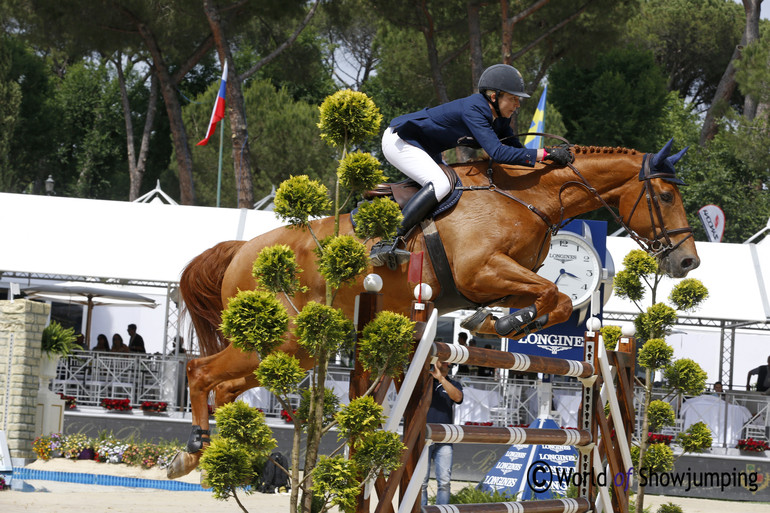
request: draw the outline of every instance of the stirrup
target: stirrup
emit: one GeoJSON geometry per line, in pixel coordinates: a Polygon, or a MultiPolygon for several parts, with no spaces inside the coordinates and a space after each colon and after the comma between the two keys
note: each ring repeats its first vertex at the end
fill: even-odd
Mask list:
{"type": "Polygon", "coordinates": [[[369,258],[370,264],[374,267],[379,267],[385,265],[391,270],[396,270],[398,266],[402,265],[408,262],[411,255],[409,251],[397,248],[400,237],[389,240],[382,240],[376,243],[372,248],[369,258]]]}

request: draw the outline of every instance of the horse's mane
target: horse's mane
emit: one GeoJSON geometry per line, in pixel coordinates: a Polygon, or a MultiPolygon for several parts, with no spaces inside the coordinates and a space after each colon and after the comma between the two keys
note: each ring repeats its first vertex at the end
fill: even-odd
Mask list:
{"type": "MultiPolygon", "coordinates": [[[[571,151],[576,154],[626,154],[635,155],[639,153],[637,150],[623,147],[614,147],[586,146],[575,145],[571,147],[571,151]]],[[[479,158],[460,163],[454,163],[449,166],[453,168],[468,166],[473,166],[479,164],[488,165],[489,159],[489,155],[485,155],[479,158]]]]}
{"type": "Polygon", "coordinates": [[[587,146],[582,146],[576,145],[571,148],[574,153],[577,154],[581,153],[585,154],[598,153],[604,153],[608,154],[615,153],[631,154],[633,155],[639,153],[634,149],[630,149],[622,147],[609,147],[587,146]]]}

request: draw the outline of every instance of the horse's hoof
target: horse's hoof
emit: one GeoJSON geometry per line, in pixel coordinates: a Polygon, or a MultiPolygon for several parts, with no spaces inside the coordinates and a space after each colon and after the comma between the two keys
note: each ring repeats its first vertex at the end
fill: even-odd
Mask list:
{"type": "Polygon", "coordinates": [[[478,329],[485,320],[491,313],[490,311],[484,308],[478,308],[476,312],[470,316],[462,320],[460,324],[461,328],[465,329],[469,331],[474,332],[478,329]]]}
{"type": "Polygon", "coordinates": [[[506,336],[513,332],[521,331],[535,319],[536,314],[536,310],[534,306],[530,306],[503,317],[495,322],[495,331],[501,336],[506,336]]]}
{"type": "Polygon", "coordinates": [[[183,451],[180,451],[175,455],[167,469],[167,479],[175,479],[188,474],[197,466],[197,459],[193,455],[183,451]]]}

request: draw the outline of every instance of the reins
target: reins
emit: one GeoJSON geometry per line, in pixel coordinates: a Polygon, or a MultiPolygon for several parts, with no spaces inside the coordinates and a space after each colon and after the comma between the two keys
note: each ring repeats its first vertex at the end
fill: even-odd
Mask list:
{"type": "MultiPolygon", "coordinates": [[[[574,185],[584,188],[587,192],[591,193],[610,214],[616,222],[622,226],[636,243],[649,254],[656,257],[669,253],[677,248],[693,235],[690,227],[671,229],[666,228],[659,202],[659,196],[652,187],[651,182],[652,178],[673,179],[674,175],[651,172],[650,167],[651,154],[644,154],[639,176],[639,180],[644,182],[638,198],[628,216],[629,223],[636,209],[645,195],[650,217],[651,228],[653,232],[653,239],[642,237],[632,230],[623,218],[617,214],[570,161],[567,165],[579,179],[579,181],[570,180],[562,184],[559,191],[559,199],[560,209],[558,222],[552,223],[549,217],[535,206],[522,200],[503,190],[497,188],[493,180],[494,171],[493,166],[494,162],[490,159],[486,174],[489,185],[481,186],[461,186],[456,189],[473,191],[480,190],[489,190],[500,194],[520,204],[538,216],[547,225],[547,231],[540,246],[537,260],[539,261],[549,233],[553,236],[570,221],[564,219],[564,205],[562,199],[562,194],[567,187],[574,185]],[[671,236],[685,233],[689,234],[674,245],[671,236]]],[[[536,135],[556,139],[563,142],[570,148],[574,146],[562,137],[548,133],[530,132],[516,136],[536,135]]]]}

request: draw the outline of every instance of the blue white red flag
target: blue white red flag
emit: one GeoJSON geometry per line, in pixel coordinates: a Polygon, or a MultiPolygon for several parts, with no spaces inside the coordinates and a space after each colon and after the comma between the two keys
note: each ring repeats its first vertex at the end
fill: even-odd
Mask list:
{"type": "Polygon", "coordinates": [[[197,143],[198,146],[206,145],[216,129],[218,122],[224,118],[225,110],[226,85],[227,71],[227,63],[225,60],[219,91],[213,108],[211,117],[206,134],[204,139],[197,143]]]}
{"type": "MultiPolygon", "coordinates": [[[[541,95],[538,105],[533,117],[529,130],[530,133],[543,133],[544,131],[545,112],[546,104],[547,84],[546,84],[541,95]]],[[[525,137],[523,143],[526,148],[533,149],[538,149],[543,147],[542,136],[530,135],[525,137]]]]}

